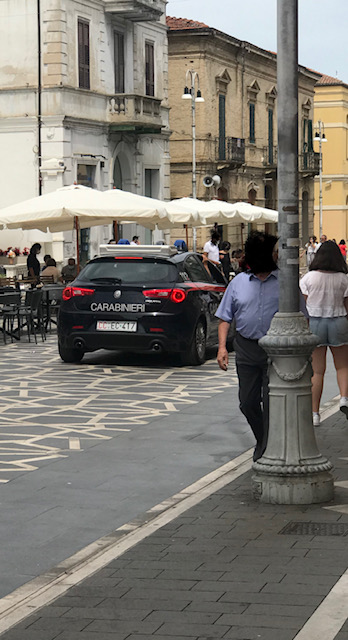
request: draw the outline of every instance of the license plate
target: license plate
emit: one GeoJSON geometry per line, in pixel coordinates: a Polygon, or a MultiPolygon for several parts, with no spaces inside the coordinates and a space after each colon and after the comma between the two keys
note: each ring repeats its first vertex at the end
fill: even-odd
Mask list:
{"type": "Polygon", "coordinates": [[[97,331],[125,332],[137,332],[137,323],[132,321],[97,321],[97,331]]]}

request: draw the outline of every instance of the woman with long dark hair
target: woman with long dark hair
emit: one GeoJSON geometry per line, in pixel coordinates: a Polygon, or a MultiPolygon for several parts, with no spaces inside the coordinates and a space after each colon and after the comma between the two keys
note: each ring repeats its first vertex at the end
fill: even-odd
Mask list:
{"type": "Polygon", "coordinates": [[[311,332],[319,337],[319,344],[315,349],[312,355],[313,376],[312,381],[312,398],[313,420],[314,426],[320,426],[320,418],[319,409],[326,366],[326,360],[327,346],[331,350],[337,375],[337,380],[340,392],[340,409],[348,417],[348,286],[347,265],[337,244],[332,241],[326,241],[318,249],[306,275],[300,280],[300,287],[306,301],[311,332]]]}

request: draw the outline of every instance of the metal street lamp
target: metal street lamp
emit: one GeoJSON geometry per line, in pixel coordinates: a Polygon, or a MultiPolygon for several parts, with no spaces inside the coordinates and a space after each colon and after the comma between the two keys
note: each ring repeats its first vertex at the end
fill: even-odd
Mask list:
{"type": "MultiPolygon", "coordinates": [[[[197,72],[193,70],[186,70],[186,83],[182,97],[182,99],[191,100],[192,124],[192,197],[197,198],[196,179],[196,134],[195,111],[196,102],[204,102],[199,85],[199,76],[197,72]],[[196,89],[196,82],[197,84],[197,92],[196,89]]],[[[194,226],[193,231],[193,249],[195,252],[197,242],[196,229],[194,226]]]]}
{"type": "Polygon", "coordinates": [[[277,64],[278,109],[278,199],[279,221],[278,225],[279,245],[279,312],[274,315],[269,331],[258,341],[269,357],[269,434],[267,447],[262,457],[253,464],[252,484],[255,498],[265,503],[290,504],[308,504],[330,501],[333,496],[333,479],[330,473],[331,463],[318,451],[312,421],[310,356],[319,339],[310,333],[306,318],[299,310],[299,228],[298,183],[298,0],[277,0],[278,47],[277,64]]]}
{"type": "Polygon", "coordinates": [[[322,121],[318,121],[318,131],[315,133],[314,140],[319,141],[319,237],[321,237],[322,233],[323,220],[322,211],[322,143],[327,141],[324,130],[324,125],[322,121]]]}

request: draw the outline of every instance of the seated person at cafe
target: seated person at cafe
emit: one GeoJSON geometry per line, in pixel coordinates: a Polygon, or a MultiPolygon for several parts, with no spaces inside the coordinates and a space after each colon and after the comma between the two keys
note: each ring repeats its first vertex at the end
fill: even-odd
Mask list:
{"type": "Polygon", "coordinates": [[[52,258],[47,259],[47,266],[43,269],[42,274],[43,278],[45,276],[53,276],[53,280],[55,284],[56,283],[62,279],[61,274],[59,270],[56,265],[56,261],[52,258]]]}
{"type": "Polygon", "coordinates": [[[77,270],[77,266],[74,258],[69,258],[68,260],[68,264],[63,267],[61,275],[64,283],[68,283],[73,281],[77,276],[78,272],[77,270]]]}

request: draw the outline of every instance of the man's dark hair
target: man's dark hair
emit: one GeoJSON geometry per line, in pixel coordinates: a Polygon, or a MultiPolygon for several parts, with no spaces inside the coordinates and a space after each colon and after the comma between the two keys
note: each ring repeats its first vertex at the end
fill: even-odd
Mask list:
{"type": "Polygon", "coordinates": [[[54,258],[50,257],[51,258],[48,258],[47,262],[47,266],[52,266],[56,267],[56,262],[54,258]]]}
{"type": "Polygon", "coordinates": [[[136,235],[132,237],[132,241],[134,242],[139,239],[139,236],[136,236],[136,235]]]}
{"type": "Polygon", "coordinates": [[[339,243],[339,245],[345,245],[346,243],[344,239],[341,239],[339,243]]]}
{"type": "Polygon", "coordinates": [[[230,242],[226,241],[223,241],[221,244],[221,250],[225,251],[229,251],[231,247],[231,246],[230,242]]]}
{"type": "Polygon", "coordinates": [[[348,272],[348,267],[337,244],[331,240],[328,240],[323,243],[316,252],[313,260],[308,270],[319,270],[333,272],[341,272],[347,274],[348,272]]]}
{"type": "Polygon", "coordinates": [[[41,250],[41,246],[40,243],[34,243],[31,248],[30,251],[31,254],[35,254],[36,252],[41,250]]]}
{"type": "Polygon", "coordinates": [[[275,236],[265,232],[253,231],[248,237],[245,244],[245,254],[244,259],[251,272],[255,274],[260,273],[272,272],[278,268],[273,256],[274,247],[279,239],[275,236]]]}
{"type": "Polygon", "coordinates": [[[216,231],[214,229],[211,233],[211,241],[215,244],[217,244],[218,243],[220,239],[220,234],[216,231]]]}
{"type": "Polygon", "coordinates": [[[45,254],[43,259],[45,263],[51,258],[51,255],[49,254],[45,254]]]}

